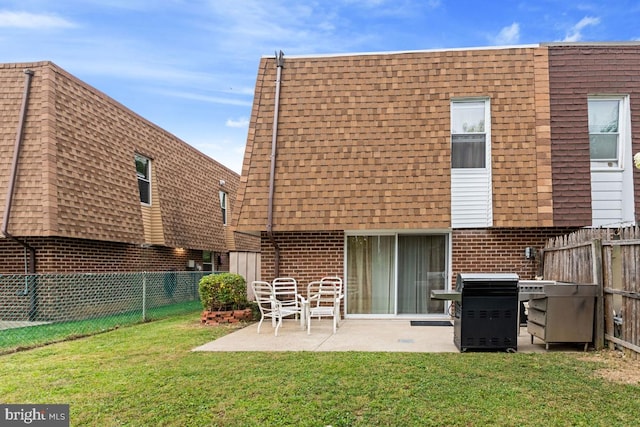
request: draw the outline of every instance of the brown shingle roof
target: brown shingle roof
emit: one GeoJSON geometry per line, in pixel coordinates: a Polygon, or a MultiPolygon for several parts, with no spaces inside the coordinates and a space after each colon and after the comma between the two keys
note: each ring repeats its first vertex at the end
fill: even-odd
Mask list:
{"type": "MultiPolygon", "coordinates": [[[[285,231],[327,229],[335,230],[445,228],[450,227],[450,103],[453,98],[485,97],[491,100],[494,192],[494,226],[538,225],[537,174],[534,48],[517,48],[441,51],[323,57],[285,58],[282,80],[278,131],[274,207],[274,230],[285,231]]],[[[238,228],[246,230],[264,230],[266,222],[276,69],[274,58],[263,58],[260,63],[239,197],[238,228]]]]}
{"type": "Polygon", "coordinates": [[[158,185],[164,239],[168,246],[221,251],[226,249],[224,229],[221,220],[218,190],[222,189],[229,194],[231,214],[239,182],[237,174],[48,61],[28,64],[0,64],[0,89],[2,96],[0,103],[0,183],[1,213],[4,208],[8,177],[24,83],[23,68],[34,70],[24,141],[21,153],[14,205],[10,220],[9,231],[16,236],[59,236],[120,242],[143,243],[144,236],[134,160],[135,152],[152,158],[152,177],[158,185]],[[226,181],[223,189],[219,184],[220,180],[226,181]]]}

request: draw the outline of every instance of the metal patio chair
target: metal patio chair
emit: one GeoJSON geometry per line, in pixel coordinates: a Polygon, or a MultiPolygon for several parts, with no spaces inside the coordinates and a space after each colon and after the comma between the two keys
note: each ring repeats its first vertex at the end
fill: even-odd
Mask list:
{"type": "Polygon", "coordinates": [[[340,308],[343,297],[342,290],[342,280],[336,280],[337,278],[324,278],[319,281],[310,282],[307,288],[306,313],[306,319],[307,333],[311,334],[311,320],[314,316],[319,319],[323,317],[332,317],[333,323],[333,332],[335,335],[340,319],[340,308]]]}
{"type": "Polygon", "coordinates": [[[275,336],[278,336],[278,330],[282,324],[281,303],[275,298],[272,285],[270,283],[262,281],[253,281],[251,284],[253,292],[261,314],[261,318],[258,325],[257,332],[260,333],[261,326],[265,318],[270,318],[272,321],[272,327],[275,327],[275,336]]]}
{"type": "Polygon", "coordinates": [[[337,276],[325,276],[320,279],[320,281],[324,283],[328,283],[335,282],[338,287],[339,287],[339,290],[341,297],[339,298],[344,299],[344,291],[343,282],[341,278],[337,276]]]}
{"type": "Polygon", "coordinates": [[[282,316],[287,317],[293,315],[295,319],[300,319],[301,326],[304,326],[303,305],[304,298],[298,293],[297,281],[293,278],[284,277],[280,278],[275,278],[272,283],[275,298],[279,301],[281,308],[282,316]]]}

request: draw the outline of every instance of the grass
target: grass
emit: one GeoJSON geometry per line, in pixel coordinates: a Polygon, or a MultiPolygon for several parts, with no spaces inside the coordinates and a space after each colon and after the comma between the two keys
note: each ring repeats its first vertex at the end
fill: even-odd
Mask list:
{"type": "MultiPolygon", "coordinates": [[[[141,311],[135,311],[76,321],[62,322],[4,330],[0,330],[0,354],[36,347],[42,345],[104,332],[128,325],[139,323],[143,321],[141,311]]],[[[149,308],[146,312],[145,320],[153,320],[201,309],[201,303],[197,300],[158,307],[149,308]]]]}
{"type": "Polygon", "coordinates": [[[638,424],[640,386],[613,383],[594,374],[604,366],[602,361],[576,353],[517,354],[494,353],[376,353],[354,352],[332,353],[294,352],[271,353],[251,352],[240,353],[194,352],[189,350],[232,331],[225,327],[204,327],[199,324],[198,312],[119,329],[98,335],[21,352],[0,356],[0,394],[4,403],[70,403],[72,425],[175,426],[423,426],[548,425],[621,426],[638,424]]]}

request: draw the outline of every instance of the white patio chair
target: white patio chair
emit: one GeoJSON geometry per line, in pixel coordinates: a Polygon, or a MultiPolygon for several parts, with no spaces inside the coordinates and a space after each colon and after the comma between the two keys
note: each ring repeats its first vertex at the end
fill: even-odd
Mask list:
{"type": "Polygon", "coordinates": [[[303,297],[298,292],[297,281],[293,278],[275,278],[272,283],[275,298],[280,302],[282,317],[294,316],[295,320],[299,318],[302,326],[304,326],[303,309],[303,297]]]}
{"type": "Polygon", "coordinates": [[[261,326],[265,318],[269,318],[272,319],[272,327],[275,327],[275,336],[278,336],[278,330],[282,323],[281,305],[279,301],[275,299],[272,286],[270,283],[262,281],[253,281],[251,284],[253,292],[261,314],[261,318],[258,325],[257,332],[260,333],[261,326]]]}
{"type": "Polygon", "coordinates": [[[341,281],[327,279],[325,280],[310,282],[307,288],[307,300],[306,317],[307,333],[311,334],[311,320],[314,316],[319,319],[323,317],[332,317],[333,321],[333,332],[335,335],[340,319],[340,307],[343,296],[342,291],[342,282],[341,281]]]}
{"type": "Polygon", "coordinates": [[[341,278],[337,276],[325,276],[320,279],[320,281],[324,283],[328,283],[335,282],[336,284],[339,288],[340,298],[342,299],[344,298],[343,293],[344,291],[343,282],[341,278]]]}

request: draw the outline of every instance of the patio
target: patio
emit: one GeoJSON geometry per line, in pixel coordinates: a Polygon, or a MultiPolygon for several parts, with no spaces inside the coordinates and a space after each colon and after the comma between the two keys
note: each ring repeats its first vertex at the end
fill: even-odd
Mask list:
{"type": "MultiPolygon", "coordinates": [[[[376,320],[342,319],[336,334],[332,334],[332,321],[324,319],[312,322],[311,335],[300,327],[300,322],[288,318],[283,323],[276,337],[269,321],[263,323],[260,334],[257,333],[257,322],[194,349],[192,351],[314,351],[318,352],[341,351],[386,352],[459,352],[453,341],[453,326],[412,326],[410,320],[376,320]]],[[[535,339],[533,345],[525,327],[521,327],[518,339],[518,353],[546,352],[544,344],[535,339]]],[[[567,345],[553,344],[548,351],[582,351],[582,345],[567,345]]]]}

